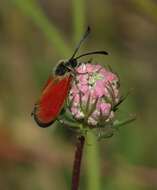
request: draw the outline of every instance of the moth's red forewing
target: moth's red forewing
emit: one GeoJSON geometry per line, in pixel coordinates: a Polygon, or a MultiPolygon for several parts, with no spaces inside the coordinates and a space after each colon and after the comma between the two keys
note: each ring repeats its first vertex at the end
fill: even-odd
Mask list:
{"type": "Polygon", "coordinates": [[[71,82],[72,78],[70,75],[64,75],[66,76],[58,77],[59,76],[54,77],[50,77],[47,82],[42,92],[41,96],[39,100],[35,106],[33,113],[34,117],[35,120],[40,127],[47,127],[52,124],[60,113],[64,105],[65,101],[67,97],[71,82]]]}

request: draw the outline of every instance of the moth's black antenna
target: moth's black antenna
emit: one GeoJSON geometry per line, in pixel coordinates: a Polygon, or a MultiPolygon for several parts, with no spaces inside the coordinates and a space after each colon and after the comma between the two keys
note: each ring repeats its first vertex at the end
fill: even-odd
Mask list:
{"type": "Polygon", "coordinates": [[[96,54],[106,55],[110,54],[108,52],[104,51],[92,51],[94,52],[89,52],[81,55],[75,58],[76,59],[78,59],[84,56],[96,54]]]}
{"type": "Polygon", "coordinates": [[[70,60],[74,59],[74,57],[79,49],[81,45],[88,36],[91,30],[89,26],[88,27],[85,33],[76,47],[76,48],[71,58],[70,59],[70,60]]]}

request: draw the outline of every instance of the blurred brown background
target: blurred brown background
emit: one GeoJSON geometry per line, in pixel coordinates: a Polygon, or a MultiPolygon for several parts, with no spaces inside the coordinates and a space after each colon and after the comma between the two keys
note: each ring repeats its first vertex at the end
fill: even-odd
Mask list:
{"type": "MultiPolygon", "coordinates": [[[[86,26],[90,25],[92,32],[90,37],[81,50],[90,50],[105,49],[112,54],[107,57],[94,57],[94,60],[103,64],[108,63],[120,75],[122,91],[125,95],[128,91],[132,91],[130,95],[121,107],[121,115],[124,117],[135,113],[137,116],[137,120],[127,127],[125,127],[111,139],[100,142],[101,156],[101,163],[102,189],[113,190],[111,189],[140,190],[157,190],[157,129],[156,125],[157,121],[157,88],[156,84],[157,78],[156,72],[157,68],[157,2],[154,0],[147,1],[133,0],[87,0],[85,3],[86,26]]],[[[34,104],[38,98],[43,85],[49,74],[59,59],[64,59],[65,57],[61,55],[35,23],[17,6],[9,0],[0,0],[0,190],[51,190],[61,189],[68,190],[70,187],[70,183],[73,153],[75,140],[69,130],[52,127],[45,129],[39,128],[30,116],[34,104]]],[[[47,18],[58,28],[70,47],[74,48],[73,35],[73,10],[72,1],[68,0],[39,0],[37,1],[47,18]]],[[[84,158],[81,185],[82,189],[86,189],[86,161],[84,158]]],[[[25,0],[22,5],[25,6],[25,0]]]]}

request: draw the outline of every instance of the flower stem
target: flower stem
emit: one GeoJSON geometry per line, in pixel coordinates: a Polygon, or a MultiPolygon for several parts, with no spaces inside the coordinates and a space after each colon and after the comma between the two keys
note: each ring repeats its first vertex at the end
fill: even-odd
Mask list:
{"type": "Polygon", "coordinates": [[[101,188],[101,183],[100,178],[101,180],[100,169],[100,162],[99,147],[96,138],[93,133],[89,132],[87,134],[86,141],[88,145],[87,147],[86,145],[86,158],[87,176],[87,190],[100,190],[101,188]]]}
{"type": "Polygon", "coordinates": [[[74,161],[73,166],[72,181],[72,186],[71,190],[78,190],[79,184],[80,173],[81,163],[83,152],[84,144],[85,140],[84,136],[80,136],[79,138],[78,136],[78,142],[77,140],[76,147],[74,161]]]}

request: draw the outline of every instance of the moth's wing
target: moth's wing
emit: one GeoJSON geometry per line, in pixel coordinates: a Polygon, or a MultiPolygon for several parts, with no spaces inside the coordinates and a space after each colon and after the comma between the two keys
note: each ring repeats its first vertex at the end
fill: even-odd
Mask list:
{"type": "Polygon", "coordinates": [[[47,127],[52,124],[60,113],[64,105],[64,103],[67,97],[71,82],[72,78],[71,76],[65,76],[61,78],[57,77],[53,77],[49,78],[43,90],[40,98],[37,104],[36,103],[33,112],[34,118],[37,123],[40,127],[47,127]]]}

